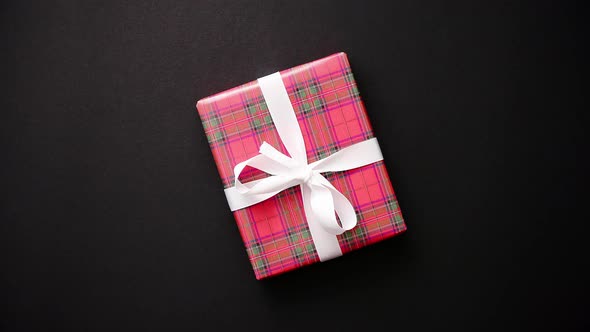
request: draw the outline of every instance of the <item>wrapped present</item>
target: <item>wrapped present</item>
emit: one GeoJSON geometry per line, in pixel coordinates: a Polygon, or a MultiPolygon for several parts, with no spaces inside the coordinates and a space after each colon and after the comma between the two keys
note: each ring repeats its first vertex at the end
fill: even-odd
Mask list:
{"type": "Polygon", "coordinates": [[[272,276],[320,261],[324,261],[388,238],[405,231],[406,227],[378,145],[362,102],[345,53],[338,53],[319,60],[276,73],[243,85],[200,100],[197,106],[224,188],[257,279],[272,276]]]}

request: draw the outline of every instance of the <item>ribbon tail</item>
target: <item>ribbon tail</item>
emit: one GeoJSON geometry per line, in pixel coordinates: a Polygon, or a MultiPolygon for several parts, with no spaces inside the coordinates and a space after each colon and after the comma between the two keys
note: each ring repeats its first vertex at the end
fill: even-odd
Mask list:
{"type": "Polygon", "coordinates": [[[343,255],[336,235],[328,233],[319,222],[319,218],[315,214],[311,202],[311,194],[312,190],[308,185],[300,184],[305,214],[314,245],[320,261],[326,261],[343,255]]]}
{"type": "Polygon", "coordinates": [[[347,231],[357,226],[357,218],[355,210],[353,206],[349,200],[329,182],[326,178],[319,174],[316,179],[330,191],[332,196],[334,209],[339,218],[341,225],[342,231],[347,231]]]}
{"type": "Polygon", "coordinates": [[[315,184],[307,184],[311,190],[310,201],[312,210],[318,221],[328,233],[336,235],[342,234],[345,230],[338,224],[336,217],[332,192],[326,186],[315,184]]]}

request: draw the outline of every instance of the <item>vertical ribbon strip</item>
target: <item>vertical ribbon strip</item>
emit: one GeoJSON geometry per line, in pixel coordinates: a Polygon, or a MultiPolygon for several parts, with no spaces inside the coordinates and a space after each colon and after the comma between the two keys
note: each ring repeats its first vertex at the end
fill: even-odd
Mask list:
{"type": "Polygon", "coordinates": [[[281,140],[290,156],[286,156],[266,142],[261,145],[258,155],[238,164],[234,167],[235,185],[224,190],[232,212],[261,202],[288,188],[300,185],[306,218],[317,253],[322,262],[343,255],[336,236],[355,227],[357,223],[356,213],[350,201],[331,184],[321,173],[349,170],[377,162],[383,159],[377,140],[373,138],[344,148],[325,158],[308,164],[307,155],[302,133],[297,120],[296,115],[279,72],[257,79],[272,119],[281,140]],[[246,166],[256,168],[270,175],[264,179],[243,183],[238,179],[246,166]]]}

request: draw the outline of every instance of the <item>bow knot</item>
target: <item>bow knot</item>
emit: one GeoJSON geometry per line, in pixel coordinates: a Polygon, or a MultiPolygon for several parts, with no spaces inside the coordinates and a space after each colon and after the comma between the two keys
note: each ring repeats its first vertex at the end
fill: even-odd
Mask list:
{"type": "Polygon", "coordinates": [[[302,182],[300,183],[305,183],[309,182],[314,174],[313,171],[308,165],[304,165],[294,170],[294,177],[299,180],[302,182]]]}

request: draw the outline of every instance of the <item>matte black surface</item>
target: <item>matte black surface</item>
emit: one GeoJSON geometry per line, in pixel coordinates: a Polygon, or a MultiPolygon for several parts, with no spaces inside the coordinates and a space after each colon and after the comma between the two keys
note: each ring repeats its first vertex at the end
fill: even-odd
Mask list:
{"type": "Polygon", "coordinates": [[[211,2],[187,1],[117,1],[3,1],[0,6],[2,162],[0,244],[0,329],[4,331],[170,331],[196,331],[217,328],[275,331],[306,330],[313,323],[330,330],[419,330],[588,329],[587,214],[586,173],[589,169],[586,125],[588,109],[584,46],[588,43],[581,6],[575,2],[519,1],[396,1],[386,4],[366,4],[362,1],[211,2]],[[194,105],[200,98],[277,71],[340,51],[347,52],[382,149],[408,226],[407,234],[338,259],[261,282],[255,280],[238,232],[224,198],[220,181],[194,105]]]}

